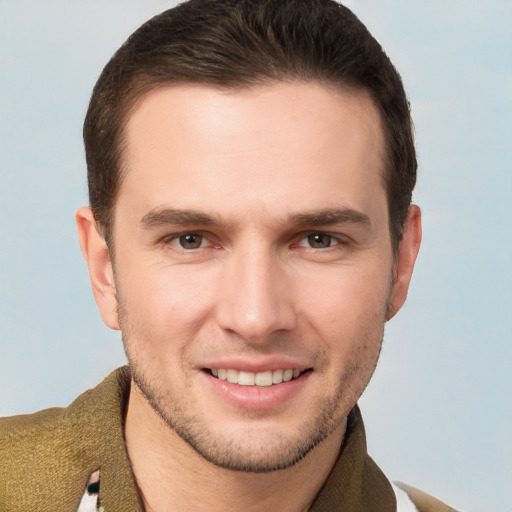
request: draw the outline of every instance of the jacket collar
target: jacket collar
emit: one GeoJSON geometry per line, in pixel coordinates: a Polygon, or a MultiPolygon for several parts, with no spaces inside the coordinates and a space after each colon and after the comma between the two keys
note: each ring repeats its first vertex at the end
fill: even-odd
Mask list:
{"type": "MultiPolygon", "coordinates": [[[[127,366],[114,371],[100,386],[89,392],[88,401],[101,405],[101,410],[93,419],[94,431],[100,434],[97,440],[95,455],[89,462],[90,475],[99,468],[101,472],[100,498],[101,504],[106,512],[118,510],[132,511],[140,511],[142,508],[123,439],[123,426],[126,406],[130,388],[130,373],[127,366]]],[[[373,512],[377,509],[381,512],[396,512],[396,499],[390,483],[372,459],[368,455],[363,421],[358,407],[356,405],[349,415],[344,441],[333,470],[312,505],[310,512],[373,512]]]]}

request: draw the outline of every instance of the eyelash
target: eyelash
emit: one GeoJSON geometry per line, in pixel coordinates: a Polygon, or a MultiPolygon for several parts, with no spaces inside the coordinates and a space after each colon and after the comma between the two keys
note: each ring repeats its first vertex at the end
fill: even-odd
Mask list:
{"type": "MultiPolygon", "coordinates": [[[[348,245],[349,241],[345,237],[321,231],[314,231],[300,234],[296,239],[297,241],[292,244],[292,248],[304,247],[312,251],[320,251],[324,252],[335,249],[336,247],[348,245]],[[311,237],[328,237],[328,245],[325,247],[312,247],[310,239],[310,245],[302,245],[302,242],[306,241],[311,237]]],[[[203,242],[210,241],[211,246],[214,248],[221,248],[220,244],[214,244],[207,235],[200,232],[189,231],[170,235],[162,239],[162,245],[165,246],[174,245],[179,246],[179,250],[182,250],[186,252],[191,252],[211,247],[202,247],[203,242]],[[187,249],[180,244],[180,239],[183,237],[201,237],[200,247],[191,248],[187,249]]]]}
{"type": "Polygon", "coordinates": [[[330,249],[332,250],[339,246],[343,246],[348,244],[348,240],[340,235],[336,235],[321,231],[316,231],[303,234],[299,240],[297,246],[302,247],[301,242],[305,241],[309,241],[309,246],[307,248],[312,250],[319,251],[326,251],[330,249]],[[312,247],[311,242],[310,237],[328,237],[330,243],[325,247],[312,247]]]}
{"type": "MultiPolygon", "coordinates": [[[[191,232],[186,232],[174,234],[175,235],[170,235],[162,239],[162,246],[179,245],[179,240],[183,237],[201,237],[201,246],[204,241],[208,241],[210,239],[206,236],[200,232],[189,231],[191,232]],[[172,243],[176,242],[176,244],[172,243]]],[[[180,245],[179,249],[180,249],[186,252],[192,252],[197,250],[205,248],[200,246],[200,247],[188,249],[180,245]]],[[[215,247],[220,247],[220,245],[216,243],[215,247]]]]}

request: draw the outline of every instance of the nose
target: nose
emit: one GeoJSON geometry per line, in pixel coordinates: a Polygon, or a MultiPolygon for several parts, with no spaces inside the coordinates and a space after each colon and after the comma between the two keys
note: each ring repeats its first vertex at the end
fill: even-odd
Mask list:
{"type": "Polygon", "coordinates": [[[293,295],[287,274],[278,255],[273,254],[271,250],[252,246],[243,251],[235,251],[225,263],[221,286],[222,290],[217,305],[217,318],[220,328],[235,333],[251,344],[266,343],[270,336],[280,331],[292,331],[296,325],[296,314],[293,302],[293,295]]]}

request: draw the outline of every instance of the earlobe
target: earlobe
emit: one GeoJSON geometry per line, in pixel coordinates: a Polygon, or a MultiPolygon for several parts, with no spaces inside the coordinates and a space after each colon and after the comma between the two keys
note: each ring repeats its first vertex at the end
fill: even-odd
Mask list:
{"type": "Polygon", "coordinates": [[[403,238],[400,242],[395,264],[394,279],[390,296],[388,311],[386,320],[389,320],[396,315],[403,305],[406,299],[411,278],[414,266],[419,250],[422,236],[421,217],[421,212],[418,206],[411,204],[404,228],[403,238]]]}
{"type": "Polygon", "coordinates": [[[115,285],[112,263],[107,245],[103,237],[98,230],[97,225],[91,210],[89,207],[82,207],[77,210],[75,216],[80,246],[87,265],[91,284],[94,297],[103,320],[106,325],[112,329],[118,330],[119,326],[115,285]]]}

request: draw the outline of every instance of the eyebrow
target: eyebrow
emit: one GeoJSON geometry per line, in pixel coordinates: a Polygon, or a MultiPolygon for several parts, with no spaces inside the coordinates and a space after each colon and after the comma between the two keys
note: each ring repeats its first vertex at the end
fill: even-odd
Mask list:
{"type": "MultiPolygon", "coordinates": [[[[189,226],[193,225],[210,226],[217,225],[215,226],[226,225],[218,217],[210,215],[206,213],[193,210],[186,210],[170,208],[155,208],[143,216],[140,222],[141,226],[145,229],[151,229],[169,225],[178,225],[189,226]]],[[[330,226],[338,224],[358,224],[367,227],[371,227],[371,221],[367,215],[355,210],[347,208],[336,208],[334,209],[319,210],[295,214],[289,217],[288,222],[298,226],[330,226]]]]}
{"type": "Polygon", "coordinates": [[[192,210],[185,210],[169,208],[160,209],[158,208],[152,210],[143,216],[140,223],[144,229],[150,229],[172,224],[179,225],[198,225],[209,226],[222,224],[218,219],[208,214],[192,210]]]}
{"type": "Polygon", "coordinates": [[[290,218],[293,224],[304,226],[331,226],[337,224],[359,224],[368,227],[372,226],[370,219],[367,215],[355,210],[347,208],[336,208],[302,213],[294,215],[290,218]]]}

